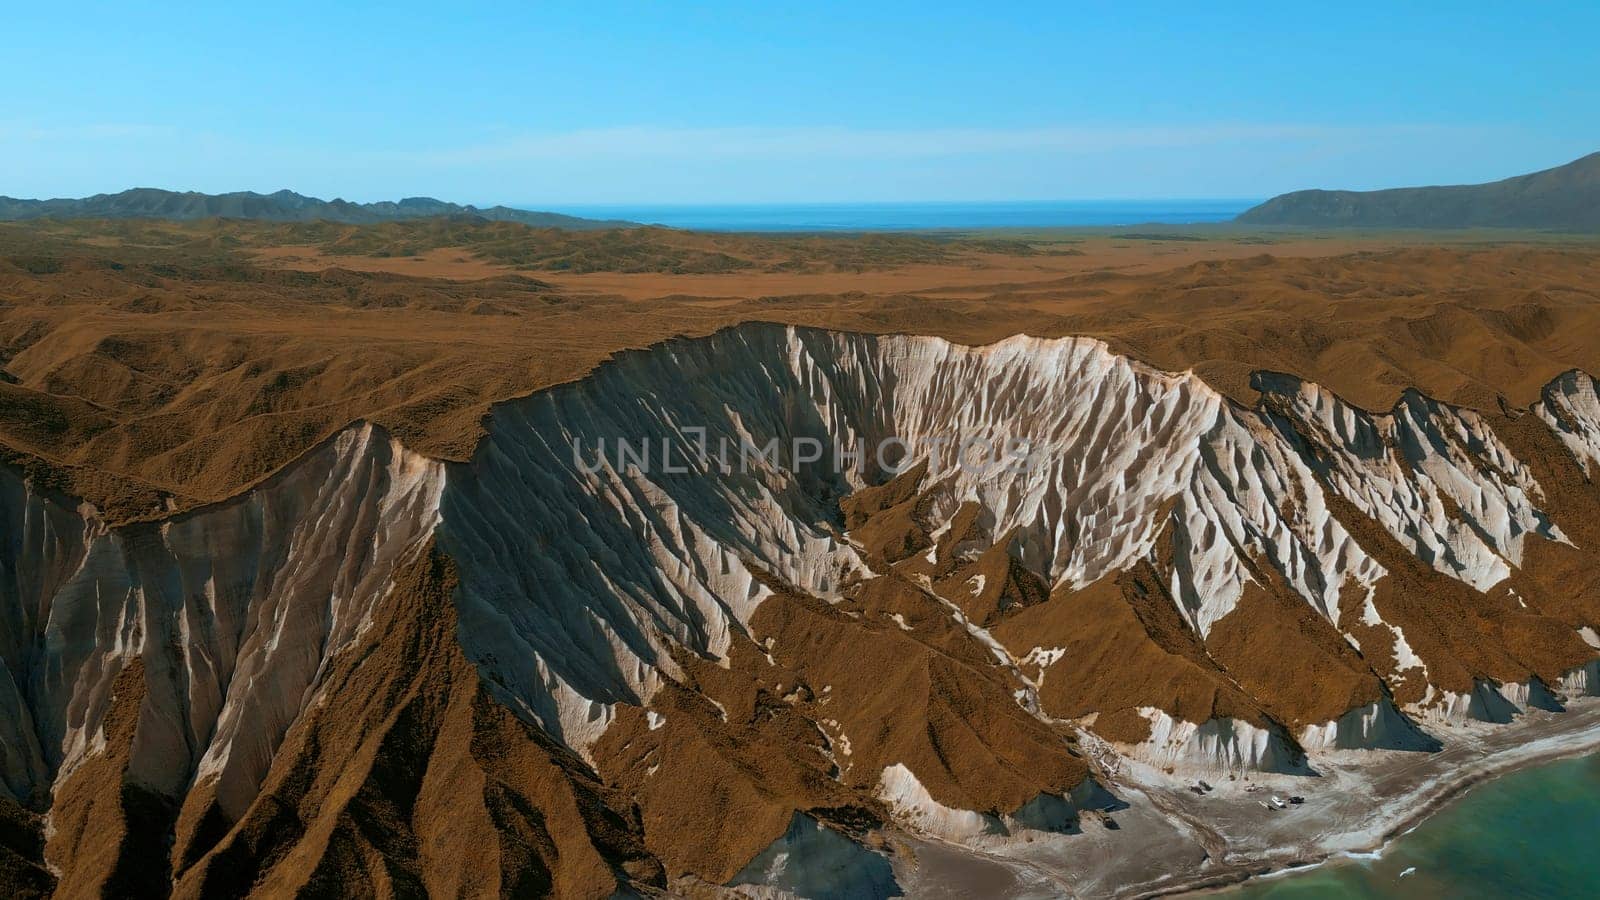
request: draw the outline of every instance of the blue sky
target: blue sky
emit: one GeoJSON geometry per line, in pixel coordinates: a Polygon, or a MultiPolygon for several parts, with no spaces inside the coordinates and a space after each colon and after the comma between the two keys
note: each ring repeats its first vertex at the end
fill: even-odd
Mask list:
{"type": "Polygon", "coordinates": [[[140,5],[12,4],[0,74],[0,195],[75,196],[138,185],[210,191],[283,188],[364,201],[422,194],[466,202],[544,206],[633,203],[1260,197],[1306,186],[1354,188],[1487,180],[1564,162],[1600,148],[1600,4],[1326,4],[1288,13],[1278,5],[1062,3],[812,3],[804,4],[534,3],[426,5],[404,3],[140,5]]]}

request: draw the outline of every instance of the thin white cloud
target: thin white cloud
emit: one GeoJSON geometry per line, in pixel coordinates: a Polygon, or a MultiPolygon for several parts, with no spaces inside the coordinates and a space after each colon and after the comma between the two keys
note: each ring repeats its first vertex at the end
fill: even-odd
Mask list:
{"type": "Polygon", "coordinates": [[[0,122],[0,141],[41,143],[50,142],[82,142],[152,137],[169,133],[170,129],[161,126],[131,123],[94,123],[45,126],[26,122],[0,122]]]}
{"type": "Polygon", "coordinates": [[[947,128],[917,129],[860,129],[836,127],[748,127],[700,128],[625,127],[523,135],[471,145],[382,155],[413,164],[447,166],[511,162],[606,158],[627,159],[812,158],[863,159],[928,158],[966,155],[1041,152],[1086,153],[1212,145],[1236,142],[1309,142],[1340,141],[1448,130],[1448,126],[1416,125],[1336,126],[1308,124],[1223,124],[1195,126],[1103,127],[1064,127],[1009,129],[947,128]]]}

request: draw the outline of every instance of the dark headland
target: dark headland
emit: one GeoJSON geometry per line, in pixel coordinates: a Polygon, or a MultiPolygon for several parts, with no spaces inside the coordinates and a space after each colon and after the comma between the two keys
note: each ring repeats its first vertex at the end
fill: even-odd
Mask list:
{"type": "Polygon", "coordinates": [[[100,194],[85,198],[36,200],[0,197],[0,222],[44,218],[69,219],[108,219],[141,218],[172,220],[191,220],[221,218],[285,222],[329,221],[352,224],[365,224],[434,217],[467,217],[573,230],[627,227],[635,223],[613,220],[596,220],[548,212],[524,210],[500,205],[483,208],[422,197],[362,204],[339,199],[328,201],[286,190],[265,194],[247,191],[212,194],[136,188],[112,194],[100,194]]]}
{"type": "Polygon", "coordinates": [[[1306,190],[1279,195],[1242,213],[1234,220],[1241,225],[1439,229],[1504,228],[1591,232],[1600,231],[1600,151],[1561,166],[1485,184],[1403,188],[1372,191],[1306,190]]]}

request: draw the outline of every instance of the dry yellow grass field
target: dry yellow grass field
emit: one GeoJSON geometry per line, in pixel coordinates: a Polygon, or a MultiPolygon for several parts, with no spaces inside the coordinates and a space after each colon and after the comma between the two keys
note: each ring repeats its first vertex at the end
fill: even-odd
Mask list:
{"type": "Polygon", "coordinates": [[[472,245],[426,248],[401,257],[367,235],[371,256],[344,248],[362,229],[340,225],[338,241],[285,243],[282,228],[215,223],[84,226],[44,223],[0,228],[0,439],[15,462],[50,471],[60,485],[125,520],[237,494],[354,419],[377,421],[420,452],[456,460],[471,454],[490,404],[580,377],[616,351],[756,320],[875,332],[915,332],[976,345],[1014,334],[1092,336],[1164,369],[1191,369],[1239,400],[1250,402],[1249,372],[1265,368],[1315,379],[1367,408],[1387,408],[1407,386],[1473,407],[1525,406],[1551,377],[1570,368],[1600,369],[1600,244],[1466,241],[1458,236],[1282,236],[1265,243],[1224,233],[1179,240],[1092,235],[1056,243],[843,237],[809,240],[666,234],[661,247],[629,244],[631,256],[587,255],[585,271],[520,269],[485,254],[571,257],[537,249],[562,233],[522,228],[526,252],[472,245]],[[733,259],[729,271],[614,271],[665,259],[686,241],[701,258],[733,259]]]}

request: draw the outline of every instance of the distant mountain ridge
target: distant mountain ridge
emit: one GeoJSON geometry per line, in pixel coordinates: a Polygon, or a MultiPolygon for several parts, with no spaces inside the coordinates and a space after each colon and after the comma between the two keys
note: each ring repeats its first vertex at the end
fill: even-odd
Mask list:
{"type": "Polygon", "coordinates": [[[1600,231],[1600,151],[1561,166],[1485,184],[1404,188],[1362,192],[1350,191],[1302,190],[1277,196],[1240,214],[1234,221],[1241,224],[1337,227],[1406,228],[1459,228],[1488,227],[1547,229],[1589,232],[1600,231]]]}
{"type": "Polygon", "coordinates": [[[22,220],[40,218],[144,218],[190,220],[216,217],[286,222],[323,220],[359,224],[444,216],[466,216],[545,227],[584,229],[630,227],[637,223],[615,220],[594,220],[548,212],[522,210],[499,205],[486,208],[451,203],[427,197],[413,197],[394,202],[357,203],[339,199],[327,201],[283,189],[267,195],[248,191],[213,194],[137,188],[113,194],[100,194],[85,198],[37,200],[0,197],[0,220],[22,220]]]}

